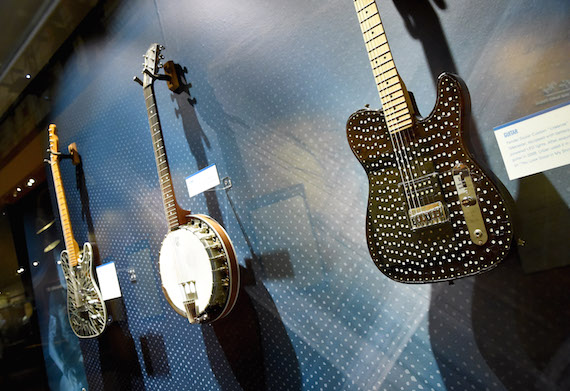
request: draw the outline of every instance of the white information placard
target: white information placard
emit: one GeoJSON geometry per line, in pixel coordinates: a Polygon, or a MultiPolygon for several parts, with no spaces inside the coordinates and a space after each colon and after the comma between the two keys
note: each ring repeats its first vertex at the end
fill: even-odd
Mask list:
{"type": "Polygon", "coordinates": [[[186,178],[186,182],[190,198],[201,193],[220,184],[220,181],[217,169],[215,163],[209,166],[186,178]]]}
{"type": "Polygon", "coordinates": [[[570,164],[570,102],[568,102],[495,128],[494,131],[510,181],[519,178],[565,165],[570,164]]]}
{"type": "Polygon", "coordinates": [[[96,267],[96,271],[98,279],[99,285],[100,290],[104,301],[120,297],[122,296],[117,275],[115,263],[113,262],[109,262],[102,265],[96,267]]]}

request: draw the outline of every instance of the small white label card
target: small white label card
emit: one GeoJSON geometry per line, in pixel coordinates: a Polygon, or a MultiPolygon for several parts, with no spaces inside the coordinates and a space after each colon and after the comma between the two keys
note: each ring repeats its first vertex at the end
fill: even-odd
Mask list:
{"type": "Polygon", "coordinates": [[[568,102],[520,119],[495,128],[494,132],[505,164],[509,179],[512,180],[565,165],[570,164],[570,102],[568,102]]]}
{"type": "Polygon", "coordinates": [[[109,262],[102,265],[96,267],[96,271],[101,292],[104,301],[120,297],[122,296],[117,275],[116,267],[114,262],[109,262]]]}
{"type": "Polygon", "coordinates": [[[199,194],[220,184],[220,181],[217,169],[215,163],[205,168],[186,178],[186,183],[190,197],[192,197],[199,194]]]}

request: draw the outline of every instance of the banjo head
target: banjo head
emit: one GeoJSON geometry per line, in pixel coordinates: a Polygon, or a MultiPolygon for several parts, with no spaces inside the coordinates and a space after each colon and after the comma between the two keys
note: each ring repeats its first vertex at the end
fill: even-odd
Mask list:
{"type": "Polygon", "coordinates": [[[188,318],[191,323],[208,323],[225,316],[234,307],[239,287],[239,268],[233,246],[226,232],[215,220],[203,215],[190,215],[188,224],[181,226],[177,229],[168,233],[162,244],[159,261],[159,267],[162,283],[163,291],[168,302],[178,314],[188,318]],[[190,297],[194,307],[193,313],[188,313],[185,303],[190,297]]]}

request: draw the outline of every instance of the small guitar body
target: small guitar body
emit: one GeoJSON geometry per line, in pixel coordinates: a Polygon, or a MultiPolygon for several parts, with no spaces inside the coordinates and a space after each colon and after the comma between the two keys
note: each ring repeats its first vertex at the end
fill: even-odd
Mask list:
{"type": "Polygon", "coordinates": [[[62,251],[60,261],[66,281],[67,289],[67,307],[69,322],[74,333],[81,338],[89,338],[98,336],[104,331],[106,324],[107,317],[106,308],[99,289],[92,273],[92,265],[93,251],[90,243],[85,243],[79,257],[77,265],[71,267],[67,250],[62,251]]]}
{"type": "Polygon", "coordinates": [[[389,132],[383,112],[365,109],[355,112],[347,121],[347,136],[351,149],[365,170],[369,180],[369,195],[366,226],[369,251],[377,267],[390,278],[403,283],[421,283],[451,280],[479,273],[495,267],[509,251],[512,235],[510,218],[498,188],[473,159],[464,144],[462,129],[469,110],[468,92],[458,77],[445,73],[439,76],[437,91],[437,103],[429,116],[423,119],[414,118],[412,126],[404,132],[393,134],[389,132]]]}

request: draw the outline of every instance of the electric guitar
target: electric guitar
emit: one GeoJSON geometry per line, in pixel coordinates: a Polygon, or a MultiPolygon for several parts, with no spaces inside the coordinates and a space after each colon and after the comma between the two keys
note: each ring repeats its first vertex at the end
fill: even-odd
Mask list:
{"type": "Polygon", "coordinates": [[[91,244],[86,241],[81,252],[73,234],[66,199],[62,183],[59,164],[61,154],[58,150],[59,144],[56,125],[51,124],[49,128],[49,147],[50,157],[49,161],[51,168],[66,250],[62,251],[60,261],[65,277],[67,288],[67,309],[70,326],[75,334],[81,338],[90,338],[98,336],[104,331],[107,321],[106,307],[94,277],[92,266],[93,252],[91,244]]]}
{"type": "Polygon", "coordinates": [[[156,43],[151,45],[144,56],[143,79],[134,78],[143,88],[162,198],[169,231],[162,243],[159,260],[159,269],[162,282],[162,289],[168,303],[179,314],[187,318],[190,323],[209,323],[226,316],[233,308],[237,299],[240,281],[239,267],[233,245],[224,228],[211,217],[199,214],[194,214],[181,208],[176,201],[154,92],[154,81],[158,79],[168,79],[168,76],[158,74],[159,64],[163,47],[156,43]]]}
{"type": "Polygon", "coordinates": [[[382,105],[383,110],[362,109],[351,115],[347,123],[347,138],[353,152],[366,171],[369,181],[369,194],[366,224],[368,248],[372,258],[378,268],[391,279],[405,283],[425,283],[457,279],[486,271],[496,266],[508,254],[512,239],[511,221],[504,201],[497,187],[479,166],[465,146],[463,138],[463,128],[466,124],[469,110],[469,95],[464,83],[456,76],[446,73],[440,74],[438,81],[436,106],[426,119],[415,115],[415,107],[396,69],[376,3],[370,0],[355,0],[354,3],[382,105]]]}

